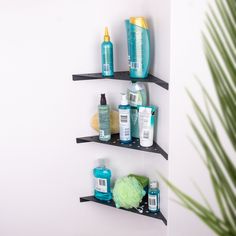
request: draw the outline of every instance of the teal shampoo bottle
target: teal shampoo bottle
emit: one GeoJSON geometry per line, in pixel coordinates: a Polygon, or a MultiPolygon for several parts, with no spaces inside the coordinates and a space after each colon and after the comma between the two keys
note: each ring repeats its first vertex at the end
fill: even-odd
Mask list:
{"type": "Polygon", "coordinates": [[[108,141],[111,139],[110,122],[110,109],[108,105],[107,104],[105,94],[101,94],[100,105],[99,104],[98,109],[99,127],[99,140],[102,141],[108,141]]]}
{"type": "Polygon", "coordinates": [[[106,168],[104,159],[98,159],[98,163],[96,168],[93,169],[94,181],[94,195],[97,199],[105,201],[108,201],[112,199],[111,186],[111,173],[110,169],[106,168]]]}
{"type": "Polygon", "coordinates": [[[150,30],[149,30],[147,22],[144,17],[131,17],[129,23],[130,23],[128,28],[127,23],[126,24],[126,28],[128,31],[128,41],[129,47],[128,51],[130,58],[130,77],[133,78],[146,78],[148,75],[150,63],[150,30]]]}
{"type": "Polygon", "coordinates": [[[105,31],[104,40],[101,46],[102,64],[102,76],[105,77],[110,77],[114,75],[113,62],[113,45],[110,40],[110,37],[108,32],[108,28],[106,26],[105,31]]]}
{"type": "Polygon", "coordinates": [[[121,94],[122,96],[121,103],[119,106],[119,119],[120,137],[120,142],[125,144],[130,143],[131,143],[132,140],[131,135],[131,108],[129,104],[128,105],[127,95],[125,94],[121,94]]]}

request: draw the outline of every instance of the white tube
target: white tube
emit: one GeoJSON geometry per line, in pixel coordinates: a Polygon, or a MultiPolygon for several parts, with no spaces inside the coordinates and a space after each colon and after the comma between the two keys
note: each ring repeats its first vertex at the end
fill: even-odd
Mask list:
{"type": "Polygon", "coordinates": [[[138,107],[139,111],[139,127],[140,141],[140,145],[143,147],[150,147],[153,145],[154,127],[155,119],[153,113],[155,112],[155,108],[154,107],[140,106],[138,107]]]}

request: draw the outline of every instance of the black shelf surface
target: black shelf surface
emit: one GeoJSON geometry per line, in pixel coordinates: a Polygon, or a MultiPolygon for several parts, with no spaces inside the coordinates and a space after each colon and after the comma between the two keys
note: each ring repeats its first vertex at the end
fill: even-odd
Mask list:
{"type": "Polygon", "coordinates": [[[150,82],[151,82],[156,84],[167,90],[168,90],[168,83],[150,74],[149,74],[147,78],[143,79],[136,79],[130,78],[129,73],[128,71],[122,71],[118,72],[115,72],[113,77],[103,77],[101,73],[80,74],[73,75],[73,80],[76,81],[88,80],[101,79],[121,80],[129,81],[133,80],[131,81],[150,82]]]}
{"type": "Polygon", "coordinates": [[[92,136],[76,138],[76,142],[78,143],[95,142],[103,144],[111,145],[125,148],[136,149],[134,150],[149,152],[161,154],[167,161],[168,159],[168,155],[158,144],[154,142],[152,147],[141,147],[139,143],[139,139],[135,138],[132,139],[132,143],[128,144],[121,144],[119,140],[119,134],[114,134],[112,135],[111,136],[111,140],[106,142],[101,141],[99,140],[99,136],[92,136]]]}
{"type": "MultiPolygon", "coordinates": [[[[165,225],[167,225],[167,221],[166,219],[161,212],[153,213],[148,211],[147,197],[144,197],[144,198],[138,209],[132,208],[133,209],[129,209],[119,208],[119,210],[123,210],[138,214],[144,216],[151,217],[157,219],[162,220],[165,225]],[[141,207],[142,205],[142,209],[141,207]]],[[[80,202],[86,202],[90,201],[95,202],[99,204],[105,205],[111,207],[113,207],[117,209],[113,200],[107,201],[102,201],[97,199],[93,196],[88,196],[84,197],[80,197],[80,202]]]]}

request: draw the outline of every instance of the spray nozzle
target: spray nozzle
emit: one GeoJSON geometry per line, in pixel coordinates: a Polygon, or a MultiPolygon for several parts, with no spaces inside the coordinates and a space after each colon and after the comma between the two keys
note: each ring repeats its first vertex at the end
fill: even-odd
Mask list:
{"type": "Polygon", "coordinates": [[[108,27],[105,27],[104,41],[108,42],[109,40],[110,42],[110,35],[109,37],[108,27]]]}

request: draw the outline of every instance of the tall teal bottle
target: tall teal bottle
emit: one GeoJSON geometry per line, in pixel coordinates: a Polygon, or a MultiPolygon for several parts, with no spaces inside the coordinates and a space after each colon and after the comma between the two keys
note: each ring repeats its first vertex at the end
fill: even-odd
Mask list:
{"type": "Polygon", "coordinates": [[[113,62],[113,45],[110,40],[110,37],[108,32],[108,28],[106,26],[105,30],[104,41],[101,46],[102,64],[102,76],[105,77],[110,77],[114,75],[113,62]]]}
{"type": "Polygon", "coordinates": [[[98,107],[99,126],[99,140],[102,141],[108,141],[111,139],[110,124],[110,110],[109,105],[107,105],[105,94],[101,94],[100,104],[98,107]]]}
{"type": "Polygon", "coordinates": [[[97,199],[101,200],[108,201],[112,199],[111,186],[111,172],[105,165],[105,160],[103,159],[98,159],[98,163],[97,167],[93,169],[94,181],[94,195],[97,199]]]}
{"type": "Polygon", "coordinates": [[[130,77],[133,78],[146,78],[148,75],[150,64],[150,30],[148,29],[148,25],[144,17],[131,17],[129,23],[130,23],[128,29],[127,26],[127,22],[126,24],[126,28],[128,31],[128,38],[130,62],[130,77]]]}
{"type": "Polygon", "coordinates": [[[122,96],[121,103],[119,106],[119,125],[120,133],[119,135],[121,144],[122,143],[127,144],[132,142],[131,133],[131,112],[130,114],[131,108],[129,104],[128,105],[127,95],[125,94],[121,94],[122,96]]]}

